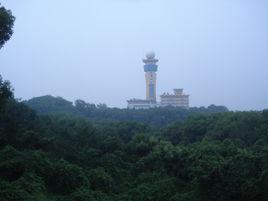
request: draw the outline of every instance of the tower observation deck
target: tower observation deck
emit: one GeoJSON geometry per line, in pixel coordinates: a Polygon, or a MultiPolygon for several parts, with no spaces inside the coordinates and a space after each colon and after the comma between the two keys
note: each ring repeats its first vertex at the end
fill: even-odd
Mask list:
{"type": "Polygon", "coordinates": [[[144,64],[145,63],[144,67],[146,84],[146,100],[156,102],[156,75],[157,77],[156,73],[158,69],[157,63],[158,61],[159,60],[155,58],[155,53],[152,52],[147,54],[145,59],[143,59],[144,64]]]}

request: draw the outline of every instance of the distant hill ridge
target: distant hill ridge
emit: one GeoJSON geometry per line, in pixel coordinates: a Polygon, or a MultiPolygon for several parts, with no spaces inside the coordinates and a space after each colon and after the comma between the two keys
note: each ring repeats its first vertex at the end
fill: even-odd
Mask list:
{"type": "Polygon", "coordinates": [[[46,115],[49,114],[61,114],[63,113],[73,115],[77,115],[82,116],[88,118],[93,121],[101,122],[105,121],[109,122],[118,121],[135,121],[145,123],[150,125],[159,127],[166,126],[175,122],[180,122],[185,120],[188,116],[193,115],[204,115],[216,113],[221,113],[230,111],[225,106],[221,106],[211,105],[207,107],[193,107],[187,110],[187,109],[171,107],[159,108],[155,108],[143,110],[134,110],[130,109],[110,108],[103,104],[97,104],[88,103],[82,100],[77,100],[73,103],[61,97],[56,97],[49,95],[44,95],[46,96],[36,97],[31,99],[24,102],[25,104],[40,114],[46,115]]]}

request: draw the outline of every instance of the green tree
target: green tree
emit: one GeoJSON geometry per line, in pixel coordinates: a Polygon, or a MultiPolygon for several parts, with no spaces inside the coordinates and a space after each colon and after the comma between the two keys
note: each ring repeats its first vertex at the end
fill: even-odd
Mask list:
{"type": "Polygon", "coordinates": [[[2,108],[3,110],[3,108],[5,104],[9,99],[13,98],[13,93],[11,85],[9,81],[4,81],[1,76],[0,74],[0,112],[2,108]]]}
{"type": "MultiPolygon", "coordinates": [[[[0,49],[2,48],[5,43],[5,42],[9,40],[13,33],[13,26],[15,19],[10,10],[7,10],[3,7],[2,7],[0,3],[0,49]]],[[[11,86],[9,81],[3,81],[3,80],[0,74],[0,112],[3,107],[4,104],[9,98],[13,97],[13,94],[11,86]]]]}
{"type": "Polygon", "coordinates": [[[13,33],[13,26],[15,19],[15,18],[12,14],[10,10],[5,9],[4,7],[0,7],[0,49],[2,48],[6,41],[8,41],[11,37],[13,33]]]}

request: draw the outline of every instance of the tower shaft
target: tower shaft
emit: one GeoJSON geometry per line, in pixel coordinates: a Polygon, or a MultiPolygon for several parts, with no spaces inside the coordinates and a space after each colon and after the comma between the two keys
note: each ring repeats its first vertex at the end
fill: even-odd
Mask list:
{"type": "Polygon", "coordinates": [[[146,100],[155,101],[156,101],[156,72],[147,72],[145,73],[146,85],[146,100]]]}
{"type": "Polygon", "coordinates": [[[156,102],[156,74],[158,67],[157,65],[158,59],[155,58],[155,54],[152,52],[147,54],[145,59],[143,59],[144,65],[145,76],[146,84],[146,100],[154,102],[156,102]]]}

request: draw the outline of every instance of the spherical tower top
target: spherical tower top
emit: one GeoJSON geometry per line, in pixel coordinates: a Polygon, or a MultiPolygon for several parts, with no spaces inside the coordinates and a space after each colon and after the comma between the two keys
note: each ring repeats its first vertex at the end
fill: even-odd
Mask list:
{"type": "Polygon", "coordinates": [[[144,71],[147,72],[156,72],[158,68],[157,64],[156,64],[158,61],[159,60],[155,58],[155,54],[154,52],[150,52],[146,54],[146,59],[143,59],[144,64],[145,63],[144,67],[144,71]]]}
{"type": "Polygon", "coordinates": [[[155,53],[154,52],[150,52],[146,54],[147,59],[154,59],[155,57],[155,53]]]}

